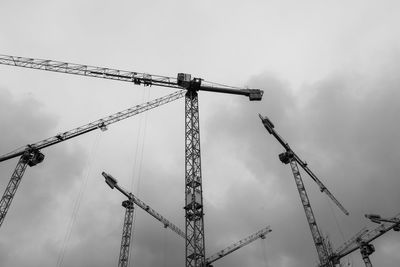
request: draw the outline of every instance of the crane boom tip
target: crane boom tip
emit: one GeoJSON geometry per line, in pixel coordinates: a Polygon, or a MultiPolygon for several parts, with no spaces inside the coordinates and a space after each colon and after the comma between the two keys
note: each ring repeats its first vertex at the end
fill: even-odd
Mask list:
{"type": "Polygon", "coordinates": [[[260,113],[259,115],[260,119],[261,119],[264,126],[271,135],[273,131],[272,129],[274,128],[274,124],[272,122],[267,116],[262,116],[260,113]]]}
{"type": "Polygon", "coordinates": [[[117,180],[112,176],[103,171],[102,173],[103,177],[104,175],[105,181],[110,187],[110,188],[114,189],[117,184],[117,180]]]}

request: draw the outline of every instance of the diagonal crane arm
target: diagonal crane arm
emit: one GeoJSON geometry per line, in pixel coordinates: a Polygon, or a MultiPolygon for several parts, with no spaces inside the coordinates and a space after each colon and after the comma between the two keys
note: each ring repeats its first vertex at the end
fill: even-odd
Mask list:
{"type": "Polygon", "coordinates": [[[400,213],[398,215],[391,219],[391,221],[383,223],[381,225],[370,231],[365,232],[357,237],[359,238],[354,238],[349,242],[347,242],[336,250],[333,255],[333,258],[339,260],[344,257],[356,250],[359,249],[361,244],[363,243],[367,244],[373,241],[382,235],[391,230],[400,231],[400,213]]]}
{"type": "Polygon", "coordinates": [[[165,228],[169,228],[180,236],[184,238],[185,239],[186,237],[184,232],[178,227],[169,221],[153,209],[138,198],[132,193],[119,186],[116,179],[112,176],[111,175],[104,172],[101,173],[104,177],[107,184],[113,189],[115,188],[123,194],[130,200],[135,204],[148,213],[163,224],[165,228]]]}
{"type": "Polygon", "coordinates": [[[259,114],[259,116],[263,124],[269,133],[272,134],[285,149],[288,153],[289,151],[292,153],[295,160],[303,169],[317,184],[320,188],[321,192],[324,192],[340,209],[344,214],[349,215],[349,213],[342,205],[318,178],[308,167],[306,163],[300,159],[290,147],[288,143],[276,132],[274,128],[274,124],[271,122],[267,116],[263,116],[259,114]]]}
{"type": "Polygon", "coordinates": [[[28,165],[32,167],[44,160],[44,155],[39,150],[46,147],[51,146],[70,139],[97,129],[106,130],[107,126],[111,124],[133,116],[183,97],[185,93],[184,89],[178,91],[163,97],[133,107],[100,119],[96,121],[46,139],[16,150],[0,157],[0,162],[9,159],[20,156],[20,158],[2,197],[0,201],[0,226],[2,225],[22,178],[28,165]]]}
{"type": "Polygon", "coordinates": [[[341,254],[341,252],[345,251],[349,248],[355,244],[356,244],[357,240],[358,240],[369,231],[366,227],[364,227],[352,237],[344,243],[339,247],[336,250],[333,254],[341,254]]]}
{"type": "Polygon", "coordinates": [[[137,72],[120,70],[111,68],[100,67],[50,60],[30,58],[6,55],[0,55],[0,64],[35,69],[63,73],[99,78],[130,82],[138,85],[167,87],[181,89],[193,88],[193,84],[197,86],[196,91],[206,91],[241,95],[248,96],[250,100],[261,100],[264,91],[257,89],[243,89],[218,84],[201,84],[203,80],[198,78],[191,79],[191,75],[189,74],[179,73],[177,78],[170,77],[137,72]]]}
{"type": "MultiPolygon", "coordinates": [[[[165,226],[163,227],[169,228],[180,236],[185,239],[185,233],[177,226],[170,222],[157,212],[148,205],[134,195],[134,194],[119,186],[116,178],[105,172],[102,172],[103,177],[105,178],[105,182],[113,189],[115,188],[127,197],[131,201],[159,221],[165,226]]],[[[255,233],[235,243],[222,250],[207,258],[206,257],[206,262],[207,266],[225,256],[243,247],[260,238],[264,239],[266,234],[272,231],[269,225],[255,233]]]]}
{"type": "Polygon", "coordinates": [[[0,156],[0,162],[20,156],[28,150],[34,149],[39,150],[59,143],[78,136],[92,131],[97,129],[106,130],[108,125],[112,124],[136,115],[170,102],[178,99],[184,97],[186,91],[180,90],[173,93],[133,107],[127,109],[108,116],[87,124],[59,134],[55,136],[48,138],[18,149],[4,155],[0,156]]]}
{"type": "Polygon", "coordinates": [[[207,258],[206,257],[206,262],[207,266],[210,266],[210,264],[231,253],[245,246],[258,239],[258,238],[265,239],[265,235],[272,231],[268,225],[267,227],[266,227],[251,235],[237,242],[218,252],[207,258]]]}

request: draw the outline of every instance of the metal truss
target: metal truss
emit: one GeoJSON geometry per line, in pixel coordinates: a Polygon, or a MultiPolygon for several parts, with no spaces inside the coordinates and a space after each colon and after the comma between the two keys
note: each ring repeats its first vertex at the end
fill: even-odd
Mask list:
{"type": "Polygon", "coordinates": [[[129,251],[132,232],[133,220],[134,210],[134,206],[133,202],[129,200],[126,200],[122,202],[122,206],[126,209],[124,222],[122,236],[120,251],[118,267],[127,267],[129,262],[128,263],[129,257],[129,251]]]}
{"type": "Polygon", "coordinates": [[[185,99],[185,184],[185,217],[186,221],[185,225],[186,237],[186,250],[185,254],[186,258],[186,267],[197,267],[205,265],[205,251],[203,207],[202,188],[201,163],[200,148],[199,114],[198,97],[196,90],[188,90],[185,99]]]}

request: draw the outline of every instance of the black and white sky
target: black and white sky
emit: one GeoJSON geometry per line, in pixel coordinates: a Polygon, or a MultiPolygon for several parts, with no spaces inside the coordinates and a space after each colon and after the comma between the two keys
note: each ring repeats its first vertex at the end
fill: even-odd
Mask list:
{"type": "MultiPolygon", "coordinates": [[[[278,1],[181,1],[96,1],[2,0],[0,4],[0,54],[56,60],[175,77],[178,72],[185,72],[218,83],[264,89],[262,102],[250,102],[243,97],[203,92],[199,93],[202,167],[205,213],[206,255],[211,254],[268,225],[273,229],[264,240],[258,240],[215,263],[219,267],[231,266],[300,267],[317,266],[317,255],[290,169],[279,161],[278,155],[283,149],[261,124],[258,113],[269,116],[276,129],[338,199],[351,213],[346,217],[304,173],[303,177],[319,228],[338,247],[363,227],[377,227],[363,217],[367,212],[389,217],[400,213],[400,131],[399,121],[400,109],[400,4],[396,1],[355,0],[345,1],[288,0],[278,1]]],[[[0,231],[0,267],[33,267],[117,266],[124,213],[121,203],[125,198],[105,184],[100,172],[112,173],[119,183],[184,230],[184,101],[179,100],[109,127],[107,132],[94,132],[43,150],[46,157],[43,163],[27,170],[0,231]]],[[[143,87],[132,84],[0,65],[0,154],[8,153],[18,147],[41,140],[143,102],[173,92],[167,88],[143,87]]],[[[143,211],[137,208],[130,266],[184,266],[184,241],[143,211]]],[[[374,266],[399,267],[400,235],[392,230],[374,242],[376,251],[371,257],[374,266]]],[[[0,189],[4,190],[18,161],[14,159],[0,164],[0,189]]],[[[343,259],[344,266],[364,267],[358,251],[343,259]]]]}

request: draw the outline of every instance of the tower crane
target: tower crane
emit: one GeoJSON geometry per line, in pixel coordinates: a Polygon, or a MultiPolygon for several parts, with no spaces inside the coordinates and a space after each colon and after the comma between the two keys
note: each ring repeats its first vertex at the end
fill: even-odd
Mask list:
{"type": "Polygon", "coordinates": [[[22,147],[0,157],[0,162],[20,156],[20,158],[8,184],[0,201],[0,227],[3,222],[23,176],[27,166],[31,167],[41,163],[44,159],[44,154],[41,153],[41,149],[48,147],[92,131],[99,129],[103,131],[107,130],[107,126],[159,106],[183,97],[185,92],[181,90],[165,96],[153,100],[127,109],[122,111],[100,119],[90,123],[56,135],[38,142],[22,147]]]}
{"type": "Polygon", "coordinates": [[[157,212],[138,198],[132,193],[119,186],[117,181],[114,177],[109,174],[102,172],[106,183],[113,189],[115,188],[127,197],[129,199],[122,202],[122,206],[126,208],[125,218],[124,220],[123,231],[120,250],[119,262],[118,267],[127,267],[128,265],[129,252],[131,236],[132,232],[133,221],[134,203],[148,213],[163,224],[165,228],[169,228],[180,236],[185,238],[185,233],[172,223],[170,222],[157,212]]]}
{"type": "Polygon", "coordinates": [[[366,267],[373,267],[369,257],[375,250],[374,246],[370,243],[379,237],[392,229],[398,233],[400,230],[400,214],[392,218],[382,218],[378,215],[372,215],[365,215],[372,221],[381,224],[381,225],[372,230],[368,231],[363,231],[334,251],[334,253],[330,257],[330,259],[336,267],[340,262],[340,259],[346,256],[356,250],[359,249],[366,267]]]}
{"type": "MultiPolygon", "coordinates": [[[[131,239],[131,232],[133,217],[133,204],[135,204],[151,215],[163,224],[165,228],[169,228],[181,237],[185,239],[186,238],[185,233],[172,223],[170,222],[142,201],[132,193],[119,186],[116,178],[106,172],[102,172],[106,183],[113,189],[115,188],[127,197],[128,199],[123,202],[122,206],[126,208],[125,220],[123,230],[123,234],[120,251],[119,266],[127,266],[122,264],[128,261],[129,251],[129,243],[131,239]]],[[[253,234],[239,241],[216,253],[211,256],[206,258],[205,262],[207,267],[212,267],[211,263],[212,263],[260,238],[264,239],[266,234],[272,231],[269,225],[253,234]]]]}
{"type": "Polygon", "coordinates": [[[272,231],[268,225],[267,227],[266,227],[251,235],[233,244],[218,252],[207,258],[206,259],[206,266],[211,267],[213,266],[210,264],[229,254],[245,246],[258,239],[258,238],[265,239],[266,234],[267,234],[272,231]]]}
{"type": "Polygon", "coordinates": [[[307,166],[307,164],[300,159],[293,151],[288,144],[274,129],[274,125],[267,116],[263,116],[259,114],[259,116],[263,124],[269,133],[272,134],[285,149],[286,151],[278,156],[283,164],[290,164],[291,168],[301,200],[311,232],[318,255],[321,266],[330,266],[328,251],[315,219],[307,193],[303,183],[302,178],[297,163],[302,167],[317,184],[320,188],[321,192],[323,192],[347,215],[349,214],[346,209],[342,206],[311,170],[307,166]]]}
{"type": "Polygon", "coordinates": [[[157,212],[137,197],[132,193],[123,188],[118,185],[117,179],[110,175],[105,172],[102,172],[103,177],[105,178],[105,182],[113,189],[115,188],[123,194],[132,202],[148,213],[163,224],[165,228],[169,228],[177,234],[182,237],[185,238],[185,234],[182,230],[172,223],[170,222],[157,212]]]}
{"type": "Polygon", "coordinates": [[[205,91],[247,96],[250,101],[259,101],[262,99],[263,91],[258,89],[246,89],[216,84],[208,83],[200,78],[192,78],[190,74],[182,73],[178,73],[177,78],[149,74],[108,68],[103,68],[57,61],[20,57],[5,55],[0,55],[0,64],[78,75],[130,82],[140,85],[149,86],[153,85],[157,86],[183,89],[186,91],[185,98],[185,208],[185,227],[186,239],[185,249],[186,267],[195,267],[204,265],[205,257],[204,222],[202,181],[201,170],[199,117],[198,95],[198,91],[205,91]]]}

